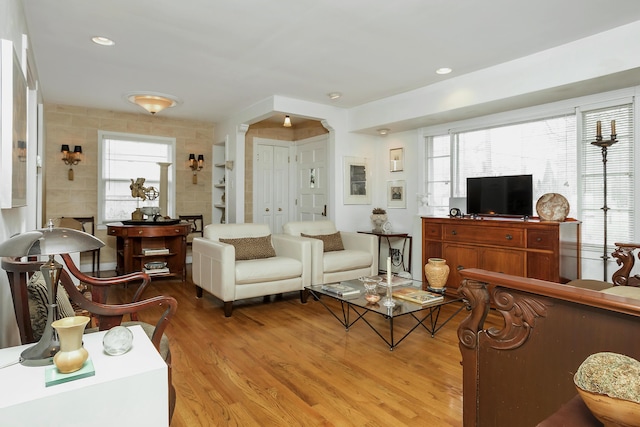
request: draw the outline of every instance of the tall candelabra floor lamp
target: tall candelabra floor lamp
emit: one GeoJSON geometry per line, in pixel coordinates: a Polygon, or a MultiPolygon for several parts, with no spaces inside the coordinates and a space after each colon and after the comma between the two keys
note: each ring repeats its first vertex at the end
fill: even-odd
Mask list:
{"type": "Polygon", "coordinates": [[[63,266],[54,259],[55,255],[95,250],[104,246],[103,242],[90,234],[77,230],[65,228],[55,228],[51,219],[47,228],[30,231],[15,235],[0,244],[0,257],[48,256],[48,261],[43,264],[40,269],[46,284],[48,299],[49,299],[47,321],[41,339],[35,345],[24,350],[20,357],[20,363],[27,366],[42,366],[52,364],[54,355],[59,351],[60,347],[57,331],[52,327],[52,323],[58,318],[56,299],[60,274],[63,266]]]}
{"type": "Polygon", "coordinates": [[[607,154],[608,148],[615,144],[617,141],[616,137],[617,137],[615,124],[615,120],[611,120],[611,138],[608,140],[603,140],[601,129],[601,121],[597,121],[596,141],[591,142],[591,144],[600,147],[601,151],[603,167],[603,196],[604,200],[602,209],[604,218],[603,219],[604,224],[603,228],[604,240],[603,254],[602,257],[604,264],[603,274],[604,276],[603,280],[608,281],[607,266],[609,258],[607,246],[607,215],[609,208],[607,204],[607,154]]]}

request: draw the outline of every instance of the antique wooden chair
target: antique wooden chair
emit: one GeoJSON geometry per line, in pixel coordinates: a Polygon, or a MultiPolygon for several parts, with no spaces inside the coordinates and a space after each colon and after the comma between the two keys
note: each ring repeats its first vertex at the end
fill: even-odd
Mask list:
{"type": "MultiPolygon", "coordinates": [[[[179,219],[183,221],[189,222],[191,225],[191,230],[190,235],[198,235],[203,238],[204,232],[204,224],[203,215],[179,215],[179,219]]],[[[192,241],[193,237],[189,238],[188,237],[187,246],[192,246],[192,241]]]]}
{"type": "MultiPolygon", "coordinates": [[[[157,296],[141,300],[141,296],[150,282],[149,275],[140,272],[109,278],[98,278],[86,275],[80,271],[67,253],[61,256],[70,273],[84,283],[91,286],[91,299],[89,299],[74,285],[68,272],[63,269],[60,276],[60,283],[64,288],[70,300],[80,308],[90,313],[96,320],[97,330],[107,330],[120,324],[125,325],[139,324],[145,331],[168,366],[169,406],[169,419],[170,421],[175,407],[176,395],[171,378],[171,356],[168,339],[164,334],[166,326],[177,310],[177,301],[171,296],[157,296]],[[142,281],[131,302],[123,304],[107,304],[108,290],[111,286],[132,283],[130,282],[142,281]],[[154,307],[161,307],[165,309],[154,326],[138,320],[137,312],[154,307]],[[124,315],[129,315],[131,322],[123,322],[124,315]]],[[[21,338],[23,344],[34,342],[29,311],[29,303],[27,293],[27,284],[31,275],[39,270],[44,261],[22,261],[18,258],[2,258],[1,266],[7,272],[21,338]]]]}

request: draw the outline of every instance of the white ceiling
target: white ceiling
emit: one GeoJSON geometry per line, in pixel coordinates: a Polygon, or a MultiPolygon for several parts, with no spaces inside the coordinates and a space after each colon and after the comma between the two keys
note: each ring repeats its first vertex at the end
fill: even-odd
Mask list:
{"type": "Polygon", "coordinates": [[[404,0],[396,1],[356,0],[106,0],[23,0],[40,83],[45,102],[135,112],[142,111],[125,100],[124,94],[133,91],[151,91],[178,96],[184,103],[158,114],[173,117],[219,122],[231,115],[273,95],[277,95],[349,108],[521,57],[635,21],[640,20],[640,2],[636,0],[404,0]],[[90,39],[94,35],[106,36],[117,42],[113,48],[94,45],[90,39]],[[455,71],[447,76],[435,75],[436,68],[449,66],[455,71]],[[326,94],[337,91],[344,95],[338,101],[330,101],[326,94]]]}

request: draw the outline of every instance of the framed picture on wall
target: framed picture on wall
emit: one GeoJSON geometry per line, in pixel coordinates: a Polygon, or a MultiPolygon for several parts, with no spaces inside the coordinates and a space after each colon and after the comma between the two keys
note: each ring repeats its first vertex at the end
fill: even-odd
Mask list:
{"type": "Polygon", "coordinates": [[[368,166],[365,158],[348,157],[344,157],[344,175],[343,179],[344,185],[344,196],[343,198],[344,204],[369,204],[371,201],[371,190],[368,175],[368,166]]]}
{"type": "Polygon", "coordinates": [[[406,181],[402,180],[398,180],[394,181],[387,181],[387,208],[406,208],[406,181]]]}
{"type": "Polygon", "coordinates": [[[403,171],[404,155],[403,148],[396,148],[390,150],[390,172],[396,172],[403,171]]]}

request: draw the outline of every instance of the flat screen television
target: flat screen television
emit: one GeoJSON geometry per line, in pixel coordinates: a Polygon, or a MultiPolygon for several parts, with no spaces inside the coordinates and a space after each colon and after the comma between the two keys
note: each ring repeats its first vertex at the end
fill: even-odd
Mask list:
{"type": "Polygon", "coordinates": [[[467,214],[488,215],[532,216],[533,198],[532,175],[516,175],[514,176],[506,176],[484,177],[467,178],[467,214]]]}

